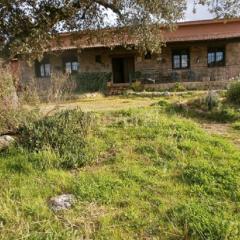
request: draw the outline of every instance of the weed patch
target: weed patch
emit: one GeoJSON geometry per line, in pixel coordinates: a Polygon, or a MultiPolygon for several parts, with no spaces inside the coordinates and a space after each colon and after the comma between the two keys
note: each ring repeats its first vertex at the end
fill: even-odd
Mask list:
{"type": "Polygon", "coordinates": [[[238,173],[239,169],[235,173],[234,168],[225,168],[218,166],[219,167],[209,166],[194,166],[190,165],[184,169],[182,175],[183,181],[190,185],[192,190],[198,194],[201,192],[206,193],[218,197],[222,196],[231,198],[234,201],[239,201],[240,195],[238,181],[240,177],[238,173]]]}
{"type": "Polygon", "coordinates": [[[191,202],[176,207],[169,211],[169,219],[176,227],[180,227],[181,230],[180,233],[183,239],[211,239],[215,240],[220,239],[237,239],[240,237],[239,232],[240,226],[238,221],[234,219],[229,216],[227,217],[222,214],[223,210],[220,208],[209,203],[208,204],[191,202]]]}
{"type": "Polygon", "coordinates": [[[65,168],[72,168],[76,167],[83,166],[87,160],[87,157],[84,150],[86,146],[86,139],[91,121],[90,115],[82,112],[79,110],[70,110],[58,113],[54,116],[50,116],[35,122],[26,123],[19,131],[20,139],[20,145],[29,150],[30,151],[37,152],[44,151],[48,149],[55,151],[61,161],[60,165],[65,168]]]}

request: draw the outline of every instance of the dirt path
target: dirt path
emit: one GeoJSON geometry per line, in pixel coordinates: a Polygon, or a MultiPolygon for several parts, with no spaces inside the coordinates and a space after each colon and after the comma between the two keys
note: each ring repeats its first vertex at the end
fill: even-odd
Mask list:
{"type": "Polygon", "coordinates": [[[159,100],[156,98],[141,98],[135,97],[131,98],[117,97],[102,97],[97,98],[81,99],[74,102],[69,102],[57,104],[44,104],[40,105],[40,111],[45,115],[51,112],[53,112],[66,109],[73,109],[77,107],[81,108],[84,111],[103,111],[120,110],[133,108],[140,107],[144,107],[152,105],[152,104],[157,102],[159,100]]]}
{"type": "MultiPolygon", "coordinates": [[[[117,96],[109,97],[104,97],[98,96],[100,97],[95,97],[89,98],[79,99],[73,102],[67,102],[56,104],[40,104],[40,111],[45,115],[51,114],[57,111],[67,109],[73,109],[77,107],[81,108],[84,111],[108,111],[129,109],[131,108],[146,107],[151,105],[157,102],[162,98],[134,97],[121,97],[117,96]]],[[[235,144],[240,148],[240,132],[232,128],[230,124],[206,123],[201,123],[202,128],[210,134],[223,136],[225,138],[231,141],[235,144]]]]}
{"type": "Polygon", "coordinates": [[[236,130],[233,129],[230,124],[226,124],[208,123],[202,123],[201,125],[203,129],[204,129],[210,134],[218,135],[222,136],[231,141],[240,148],[240,132],[236,130]]]}

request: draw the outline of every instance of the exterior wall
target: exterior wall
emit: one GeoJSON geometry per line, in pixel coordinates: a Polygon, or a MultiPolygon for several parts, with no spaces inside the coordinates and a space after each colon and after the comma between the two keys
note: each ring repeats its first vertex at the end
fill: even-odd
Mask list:
{"type": "Polygon", "coordinates": [[[225,51],[226,55],[225,57],[226,65],[221,67],[208,67],[208,47],[212,46],[212,43],[192,43],[191,45],[185,44],[175,44],[167,47],[163,49],[161,56],[153,56],[151,60],[146,60],[140,57],[136,57],[136,70],[141,72],[145,78],[155,79],[157,83],[175,82],[208,81],[225,81],[230,79],[235,78],[240,74],[240,42],[228,42],[230,43],[222,42],[213,43],[217,44],[217,45],[226,47],[225,51]],[[190,68],[177,70],[172,69],[172,48],[188,48],[190,52],[190,68]]]}
{"type": "MultiPolygon", "coordinates": [[[[80,66],[79,73],[96,73],[101,72],[112,73],[112,57],[121,55],[130,55],[128,54],[134,55],[134,52],[121,48],[117,48],[112,51],[111,49],[107,48],[96,48],[98,49],[75,50],[69,50],[59,52],[55,52],[48,56],[51,66],[51,73],[63,73],[64,71],[63,60],[64,56],[72,55],[77,56],[80,66]],[[100,54],[102,62],[97,64],[95,57],[100,54]]],[[[37,78],[35,72],[35,64],[33,63],[29,65],[26,61],[20,61],[20,81],[23,86],[30,82],[34,80],[37,84],[38,87],[42,89],[47,88],[50,82],[50,78],[37,78]]]]}
{"type": "Polygon", "coordinates": [[[81,72],[111,72],[112,70],[111,62],[110,51],[102,49],[93,49],[89,50],[86,50],[79,53],[80,71],[81,72]],[[96,55],[101,55],[101,57],[102,63],[97,63],[95,60],[96,55]]]}
{"type": "MultiPolygon", "coordinates": [[[[62,58],[67,54],[76,54],[78,57],[80,65],[80,72],[84,73],[99,72],[112,72],[112,57],[117,56],[127,56],[131,55],[135,56],[135,72],[141,72],[141,80],[153,80],[156,84],[180,82],[198,82],[221,81],[227,81],[240,75],[240,41],[216,41],[212,42],[198,42],[174,44],[169,44],[167,47],[163,48],[161,55],[153,55],[149,61],[135,51],[130,49],[116,48],[112,50],[108,48],[96,48],[81,50],[68,50],[59,52],[55,52],[49,55],[52,72],[63,72],[63,62],[62,58]],[[190,52],[190,68],[185,70],[172,70],[172,48],[188,48],[190,52]],[[226,47],[226,66],[220,67],[208,67],[207,59],[208,55],[208,47],[217,46],[217,45],[226,47]],[[101,55],[102,63],[97,63],[95,59],[96,55],[101,55]]],[[[27,83],[35,79],[35,68],[33,63],[30,67],[26,62],[21,62],[20,74],[22,84],[27,83]]],[[[40,88],[46,88],[50,82],[50,78],[40,78],[36,80],[37,84],[40,88]]]]}

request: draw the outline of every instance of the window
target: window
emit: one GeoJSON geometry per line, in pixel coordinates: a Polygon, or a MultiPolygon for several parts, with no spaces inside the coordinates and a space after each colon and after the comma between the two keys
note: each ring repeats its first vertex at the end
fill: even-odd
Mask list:
{"type": "Polygon", "coordinates": [[[79,71],[79,65],[80,67],[77,57],[73,56],[74,57],[70,57],[64,58],[63,63],[64,61],[64,69],[66,73],[70,73],[71,74],[79,71]]]}
{"type": "Polygon", "coordinates": [[[45,59],[40,62],[38,61],[35,62],[35,70],[36,76],[42,78],[46,77],[50,77],[51,75],[51,66],[49,60],[50,59],[45,59]]]}
{"type": "Polygon", "coordinates": [[[208,51],[208,66],[211,67],[220,66],[224,66],[225,64],[225,48],[209,48],[208,51]]]}
{"type": "Polygon", "coordinates": [[[96,63],[102,63],[102,60],[101,55],[96,55],[95,59],[96,63]]]}
{"type": "Polygon", "coordinates": [[[184,69],[189,68],[190,64],[190,59],[189,50],[183,49],[185,50],[173,50],[172,57],[172,61],[173,69],[184,69]]]}

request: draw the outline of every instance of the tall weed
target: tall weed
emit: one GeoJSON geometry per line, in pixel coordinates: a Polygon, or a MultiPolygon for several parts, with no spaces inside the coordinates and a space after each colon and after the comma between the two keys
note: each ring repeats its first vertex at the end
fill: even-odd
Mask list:
{"type": "Polygon", "coordinates": [[[236,82],[230,85],[230,86],[227,92],[227,98],[229,101],[230,102],[236,104],[240,104],[240,82],[238,82],[240,81],[236,82]]]}

